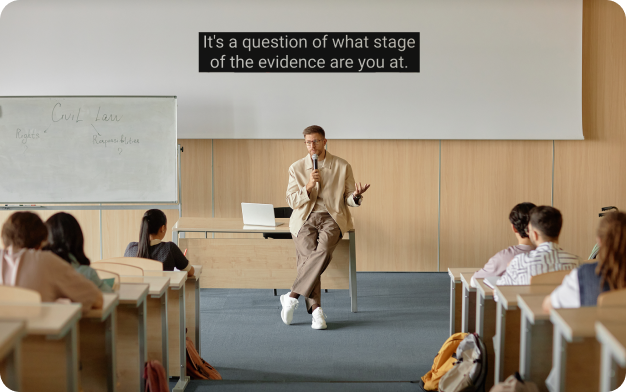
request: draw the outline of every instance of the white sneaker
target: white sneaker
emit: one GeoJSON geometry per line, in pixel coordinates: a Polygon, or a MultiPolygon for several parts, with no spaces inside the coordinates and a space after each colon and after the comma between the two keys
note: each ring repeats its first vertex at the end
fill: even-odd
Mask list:
{"type": "Polygon", "coordinates": [[[313,311],[312,316],[312,327],[313,329],[322,330],[327,328],[327,325],[325,320],[326,316],[323,312],[322,308],[320,307],[319,307],[313,311]]]}
{"type": "Polygon", "coordinates": [[[298,307],[299,303],[298,299],[289,297],[289,293],[280,296],[280,301],[282,305],[281,317],[283,322],[287,325],[291,324],[293,317],[294,310],[298,307]]]}

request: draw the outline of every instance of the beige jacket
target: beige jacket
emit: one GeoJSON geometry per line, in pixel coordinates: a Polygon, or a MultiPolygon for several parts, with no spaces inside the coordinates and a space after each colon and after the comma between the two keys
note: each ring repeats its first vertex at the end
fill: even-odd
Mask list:
{"type": "Polygon", "coordinates": [[[320,191],[326,208],[343,233],[353,229],[353,224],[351,214],[347,206],[358,207],[352,195],[355,190],[355,183],[351,166],[344,159],[331,155],[327,150],[325,158],[324,167],[320,168],[321,182],[321,188],[319,182],[311,191],[311,195],[307,194],[306,187],[313,169],[312,159],[308,155],[292,164],[289,169],[289,181],[286,196],[287,203],[294,210],[290,219],[290,232],[296,236],[314,208],[317,197],[320,191]]]}

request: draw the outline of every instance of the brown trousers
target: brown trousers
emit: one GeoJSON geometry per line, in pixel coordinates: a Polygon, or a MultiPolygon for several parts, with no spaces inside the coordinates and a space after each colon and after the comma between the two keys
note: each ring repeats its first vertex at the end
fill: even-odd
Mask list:
{"type": "Polygon", "coordinates": [[[342,236],[340,228],[328,212],[321,213],[311,213],[309,217],[300,230],[297,237],[292,235],[295,243],[297,254],[297,276],[290,291],[305,296],[308,314],[312,313],[312,307],[314,304],[321,305],[321,276],[332,260],[332,254],[342,236]]]}

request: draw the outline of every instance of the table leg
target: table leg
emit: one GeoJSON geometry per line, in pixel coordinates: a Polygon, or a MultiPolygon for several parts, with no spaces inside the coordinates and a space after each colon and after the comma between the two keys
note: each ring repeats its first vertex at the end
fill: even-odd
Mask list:
{"type": "Polygon", "coordinates": [[[351,300],[351,312],[357,312],[357,287],[356,264],[356,257],[355,236],[355,232],[353,231],[349,233],[349,288],[351,300]]]}
{"type": "Polygon", "coordinates": [[[554,390],[551,389],[551,392],[565,391],[564,387],[565,375],[565,361],[567,353],[566,347],[567,343],[561,334],[556,324],[553,328],[553,369],[556,373],[554,377],[554,390]]]}
{"type": "Polygon", "coordinates": [[[147,324],[146,320],[147,316],[147,301],[143,301],[141,305],[138,308],[138,325],[139,347],[140,378],[140,390],[143,391],[145,390],[145,381],[144,377],[145,365],[147,358],[147,324]]]}
{"type": "Polygon", "coordinates": [[[449,335],[451,336],[456,332],[455,329],[455,307],[456,303],[455,286],[455,282],[453,276],[449,279],[451,280],[450,297],[450,330],[449,335]]]}
{"type": "Polygon", "coordinates": [[[506,311],[500,301],[497,306],[496,323],[496,338],[494,342],[495,356],[495,366],[494,379],[495,385],[503,381],[502,376],[503,378],[504,352],[503,354],[505,339],[506,317],[506,311]]]}
{"type": "Polygon", "coordinates": [[[189,379],[186,375],[186,338],[185,331],[186,333],[185,306],[185,285],[179,290],[179,320],[180,324],[179,331],[179,341],[180,375],[179,379],[172,392],[182,392],[187,386],[189,379]]]}
{"type": "Polygon", "coordinates": [[[161,298],[161,312],[162,334],[162,357],[163,365],[166,371],[166,379],[169,380],[169,354],[168,350],[169,346],[168,325],[167,314],[168,311],[167,306],[167,301],[168,297],[166,292],[161,298]]]}
{"type": "Polygon", "coordinates": [[[469,331],[469,289],[463,284],[462,299],[462,321],[461,332],[468,333],[469,331]]]}
{"type": "Polygon", "coordinates": [[[106,353],[107,363],[109,367],[107,370],[107,376],[108,390],[112,392],[116,391],[116,368],[117,370],[115,347],[116,338],[115,334],[116,330],[116,310],[113,310],[108,318],[106,322],[105,343],[106,341],[106,353]]]}
{"type": "Polygon", "coordinates": [[[616,376],[616,365],[612,358],[610,351],[605,343],[602,344],[601,355],[600,382],[600,392],[609,392],[615,390],[617,387],[616,376]]]}
{"type": "Polygon", "coordinates": [[[17,341],[13,347],[12,352],[5,357],[4,361],[0,361],[0,373],[2,376],[2,382],[13,391],[17,391],[21,390],[20,380],[21,381],[20,367],[19,365],[21,360],[20,356],[21,348],[21,342],[17,341]]]}
{"type": "Polygon", "coordinates": [[[197,351],[201,356],[201,351],[200,328],[200,278],[198,277],[196,281],[195,288],[195,325],[196,347],[197,351]]]}
{"type": "Polygon", "coordinates": [[[66,337],[66,349],[67,369],[68,391],[78,391],[78,340],[77,325],[75,322],[74,324],[66,337]]]}

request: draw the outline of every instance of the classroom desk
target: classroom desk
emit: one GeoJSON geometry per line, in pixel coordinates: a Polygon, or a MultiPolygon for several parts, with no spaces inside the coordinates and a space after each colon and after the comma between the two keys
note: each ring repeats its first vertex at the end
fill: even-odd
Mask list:
{"type": "MultiPolygon", "coordinates": [[[[257,234],[270,232],[277,233],[289,233],[289,218],[276,218],[277,223],[282,221],[283,225],[275,227],[258,227],[250,226],[245,229],[241,218],[199,218],[181,217],[172,228],[173,243],[179,244],[179,234],[190,232],[203,233],[207,239],[209,233],[257,234]]],[[[340,242],[334,253],[334,261],[324,273],[325,279],[337,285],[324,287],[325,283],[322,283],[322,288],[345,288],[345,283],[344,269],[336,268],[341,266],[336,262],[344,258],[337,257],[346,250],[348,254],[348,288],[351,300],[351,312],[357,312],[356,248],[355,244],[356,238],[355,230],[343,234],[349,234],[349,243],[345,246],[340,242]]],[[[270,284],[278,284],[290,287],[295,278],[293,262],[286,268],[281,265],[274,268],[269,262],[266,269],[268,281],[273,280],[270,284]]],[[[254,243],[257,248],[266,247],[277,247],[280,241],[289,241],[289,250],[294,246],[292,240],[279,240],[245,239],[246,244],[254,243]]],[[[259,282],[259,276],[242,276],[236,272],[234,276],[230,274],[228,279],[236,279],[240,280],[246,278],[252,285],[246,285],[246,288],[265,288],[260,282],[258,287],[253,287],[255,282],[259,282]]],[[[245,256],[239,263],[239,268],[246,269],[252,267],[245,256]]],[[[245,251],[246,247],[235,239],[229,239],[233,242],[232,246],[241,245],[237,249],[240,253],[245,251]]],[[[269,256],[279,256],[281,251],[285,252],[288,248],[280,248],[279,252],[269,256]]],[[[263,250],[272,253],[271,248],[263,250]]],[[[213,270],[213,276],[218,272],[213,270]]],[[[278,286],[268,288],[283,288],[278,286]]]]}
{"type": "Polygon", "coordinates": [[[463,293],[462,294],[462,325],[461,332],[475,332],[476,300],[476,288],[471,287],[471,278],[474,273],[461,273],[461,280],[463,293]]]}
{"type": "Polygon", "coordinates": [[[119,302],[118,294],[103,293],[103,309],[93,309],[83,315],[79,323],[79,336],[80,358],[81,365],[80,378],[81,389],[92,392],[103,391],[111,392],[115,391],[116,379],[116,358],[115,354],[116,330],[116,308],[119,302]]]}
{"type": "Polygon", "coordinates": [[[203,267],[199,265],[193,265],[194,269],[194,276],[190,277],[188,276],[185,283],[186,301],[186,319],[187,335],[193,343],[197,351],[201,356],[200,323],[200,281],[202,274],[203,267]]]}
{"type": "Polygon", "coordinates": [[[23,321],[0,321],[0,373],[2,380],[9,389],[16,391],[21,390],[21,343],[23,338],[27,333],[26,323],[23,321]]]}
{"type": "Polygon", "coordinates": [[[146,323],[148,284],[130,283],[121,283],[119,291],[119,304],[117,310],[117,341],[116,345],[117,361],[117,369],[120,381],[119,391],[136,391],[143,392],[145,388],[145,381],[143,377],[144,367],[147,356],[147,327],[146,323]]]}
{"type": "MultiPolygon", "coordinates": [[[[496,304],[494,300],[494,290],[484,283],[484,279],[476,279],[477,286],[476,287],[476,333],[479,335],[486,347],[488,361],[490,365],[490,372],[493,372],[493,364],[495,360],[495,356],[493,339],[496,333],[496,304]]],[[[485,381],[485,390],[489,391],[494,384],[494,377],[487,377],[485,381]]]]}
{"type": "Polygon", "coordinates": [[[169,356],[169,377],[180,377],[173,391],[176,392],[183,391],[186,387],[189,379],[186,375],[186,295],[185,291],[188,274],[184,271],[150,271],[146,270],[143,275],[148,276],[166,277],[170,279],[168,290],[168,309],[167,313],[168,321],[168,352],[174,353],[178,353],[178,356],[174,355],[169,356]]]}
{"type": "Polygon", "coordinates": [[[521,323],[519,369],[520,374],[524,380],[528,380],[537,384],[540,391],[544,392],[548,391],[545,381],[549,374],[552,367],[552,363],[553,327],[550,318],[549,313],[544,312],[542,307],[543,301],[546,295],[540,295],[518,294],[517,299],[518,305],[521,311],[521,323]]]}
{"type": "Polygon", "coordinates": [[[448,273],[451,279],[450,300],[450,335],[462,331],[462,307],[463,297],[461,275],[463,273],[473,273],[479,270],[478,268],[448,268],[448,273]]]}
{"type": "Polygon", "coordinates": [[[1,302],[0,307],[0,321],[26,321],[27,335],[22,342],[21,370],[23,375],[21,392],[38,392],[43,391],[50,392],[65,391],[78,392],[78,321],[81,317],[81,305],[73,304],[40,303],[36,304],[1,302]]]}
{"type": "Polygon", "coordinates": [[[552,292],[557,285],[521,285],[519,286],[496,286],[495,293],[498,300],[496,318],[496,336],[494,344],[495,358],[495,383],[504,382],[502,381],[519,370],[521,310],[518,308],[517,297],[520,294],[546,295],[552,292]]]}
{"type": "Polygon", "coordinates": [[[620,324],[605,323],[600,321],[595,322],[596,337],[601,345],[601,363],[600,378],[601,376],[600,389],[601,392],[608,392],[616,389],[624,383],[626,375],[626,325],[620,324]]]}
{"type": "Polygon", "coordinates": [[[168,332],[168,300],[167,291],[171,280],[167,277],[139,276],[120,276],[120,283],[139,283],[148,284],[148,296],[146,300],[147,316],[146,315],[147,327],[147,361],[158,360],[165,368],[166,372],[166,376],[169,380],[169,366],[165,365],[169,363],[168,343],[169,345],[168,332]]]}
{"type": "Polygon", "coordinates": [[[562,392],[568,390],[594,391],[599,389],[600,377],[600,344],[596,338],[595,323],[599,321],[605,323],[626,323],[626,308],[618,307],[583,307],[576,309],[553,309],[550,314],[550,319],[554,327],[553,342],[553,366],[556,372],[555,383],[555,390],[562,392]]]}

